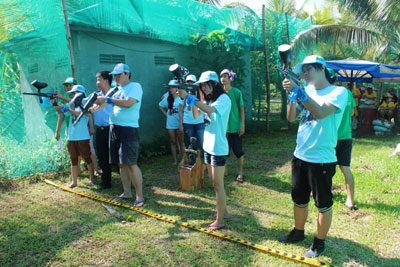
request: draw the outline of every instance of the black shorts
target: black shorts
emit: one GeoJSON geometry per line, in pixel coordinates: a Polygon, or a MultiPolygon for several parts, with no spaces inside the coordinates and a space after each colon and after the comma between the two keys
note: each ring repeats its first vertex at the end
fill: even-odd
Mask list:
{"type": "MultiPolygon", "coordinates": [[[[237,133],[227,133],[227,138],[229,146],[229,151],[232,149],[236,157],[239,158],[244,155],[244,153],[242,149],[242,137],[237,133]]],[[[229,153],[228,157],[230,155],[229,153]]]]}
{"type": "Polygon", "coordinates": [[[292,199],[296,206],[303,207],[308,206],[311,190],[315,201],[315,205],[321,213],[328,211],[332,208],[333,204],[332,185],[332,177],[334,176],[336,169],[336,162],[330,163],[312,163],[304,161],[293,156],[291,164],[292,164],[292,199]]]}
{"type": "Polygon", "coordinates": [[[204,151],[204,163],[207,164],[211,164],[213,166],[225,166],[227,158],[227,154],[226,156],[218,156],[210,154],[204,151]]]}
{"type": "Polygon", "coordinates": [[[352,139],[346,139],[342,140],[338,140],[336,148],[337,165],[349,167],[351,162],[352,143],[352,139]]]}
{"type": "Polygon", "coordinates": [[[110,159],[110,164],[121,164],[136,165],[138,160],[139,152],[139,133],[138,128],[131,127],[125,126],[114,125],[110,125],[109,147],[110,159]]]}

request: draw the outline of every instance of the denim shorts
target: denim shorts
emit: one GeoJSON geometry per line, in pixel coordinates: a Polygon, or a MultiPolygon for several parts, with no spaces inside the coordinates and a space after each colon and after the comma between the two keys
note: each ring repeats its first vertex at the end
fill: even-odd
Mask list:
{"type": "Polygon", "coordinates": [[[225,166],[226,161],[228,157],[228,155],[222,156],[218,156],[210,154],[204,151],[204,163],[206,164],[210,164],[213,166],[225,166]]]}

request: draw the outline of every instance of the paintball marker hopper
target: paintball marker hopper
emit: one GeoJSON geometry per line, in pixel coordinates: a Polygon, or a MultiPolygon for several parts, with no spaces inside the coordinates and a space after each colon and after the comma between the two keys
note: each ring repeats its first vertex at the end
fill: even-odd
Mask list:
{"type": "MultiPolygon", "coordinates": [[[[48,85],[48,84],[44,82],[40,82],[36,80],[35,80],[30,84],[33,86],[38,89],[38,93],[31,93],[23,92],[24,95],[35,95],[39,97],[39,101],[42,105],[43,102],[42,97],[51,98],[49,99],[54,99],[56,98],[56,94],[52,93],[42,93],[41,91],[42,89],[47,87],[48,85]]],[[[57,106],[57,102],[55,100],[53,104],[55,106],[57,106]]]]}
{"type": "Polygon", "coordinates": [[[182,79],[189,74],[189,70],[188,69],[184,67],[179,65],[180,64],[174,64],[169,67],[169,71],[173,73],[175,77],[179,80],[182,79]]]}
{"type": "Polygon", "coordinates": [[[279,56],[283,64],[283,69],[289,68],[290,66],[291,61],[293,60],[293,56],[292,51],[290,45],[286,44],[283,44],[278,47],[279,56]]]}
{"type": "Polygon", "coordinates": [[[276,65],[275,66],[274,68],[280,72],[287,78],[291,80],[296,83],[297,87],[301,85],[300,77],[290,69],[290,64],[293,59],[294,58],[292,53],[291,46],[287,44],[283,44],[278,47],[278,50],[279,56],[282,62],[282,68],[276,65]]]}

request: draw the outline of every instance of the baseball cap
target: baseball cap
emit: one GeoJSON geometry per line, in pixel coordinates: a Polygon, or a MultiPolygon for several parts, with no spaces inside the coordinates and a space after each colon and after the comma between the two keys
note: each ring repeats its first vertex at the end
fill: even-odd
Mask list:
{"type": "Polygon", "coordinates": [[[168,86],[173,87],[178,87],[178,83],[177,80],[170,80],[168,84],[168,86]]]}
{"type": "Polygon", "coordinates": [[[69,77],[67,78],[66,79],[62,84],[64,85],[65,84],[77,84],[77,83],[76,79],[72,77],[69,77]]]}
{"type": "Polygon", "coordinates": [[[186,77],[186,82],[189,81],[197,82],[197,79],[195,75],[191,74],[186,77]]]}
{"type": "Polygon", "coordinates": [[[295,73],[300,74],[303,72],[302,69],[303,65],[317,63],[324,65],[326,68],[326,63],[324,58],[317,55],[310,55],[312,56],[307,56],[303,61],[302,63],[296,65],[294,71],[295,73]]]}
{"type": "Polygon", "coordinates": [[[86,93],[85,90],[84,86],[80,85],[74,85],[72,89],[69,91],[65,93],[70,94],[74,92],[80,92],[85,94],[86,93]]]}
{"type": "Polygon", "coordinates": [[[204,83],[210,81],[214,81],[219,82],[219,79],[217,73],[213,71],[206,71],[202,73],[198,81],[196,84],[204,83]]]}
{"type": "Polygon", "coordinates": [[[110,74],[112,75],[119,74],[127,72],[130,72],[130,69],[128,65],[123,63],[119,63],[115,65],[114,69],[110,74]]]}

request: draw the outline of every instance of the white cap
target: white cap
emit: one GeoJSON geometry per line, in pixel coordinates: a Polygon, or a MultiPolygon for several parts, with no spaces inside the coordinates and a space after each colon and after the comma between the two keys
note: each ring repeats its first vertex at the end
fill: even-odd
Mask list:
{"type": "Polygon", "coordinates": [[[201,75],[198,82],[195,83],[197,84],[204,83],[210,81],[214,81],[219,82],[219,78],[216,72],[212,71],[206,71],[201,74],[201,75]]]}
{"type": "Polygon", "coordinates": [[[178,80],[170,80],[168,84],[168,86],[173,87],[178,87],[179,85],[177,81],[178,80]]]}
{"type": "Polygon", "coordinates": [[[188,81],[197,82],[197,79],[195,75],[191,74],[187,76],[186,79],[186,83],[188,81]]]}
{"type": "Polygon", "coordinates": [[[324,58],[316,55],[310,55],[312,56],[307,56],[303,61],[302,63],[296,65],[294,71],[295,73],[300,74],[304,71],[302,69],[303,65],[308,64],[318,63],[324,65],[326,68],[326,63],[324,58]]]}
{"type": "Polygon", "coordinates": [[[70,94],[74,92],[80,92],[85,94],[86,93],[85,90],[84,86],[80,85],[74,85],[70,91],[69,91],[65,93],[70,94]]]}

